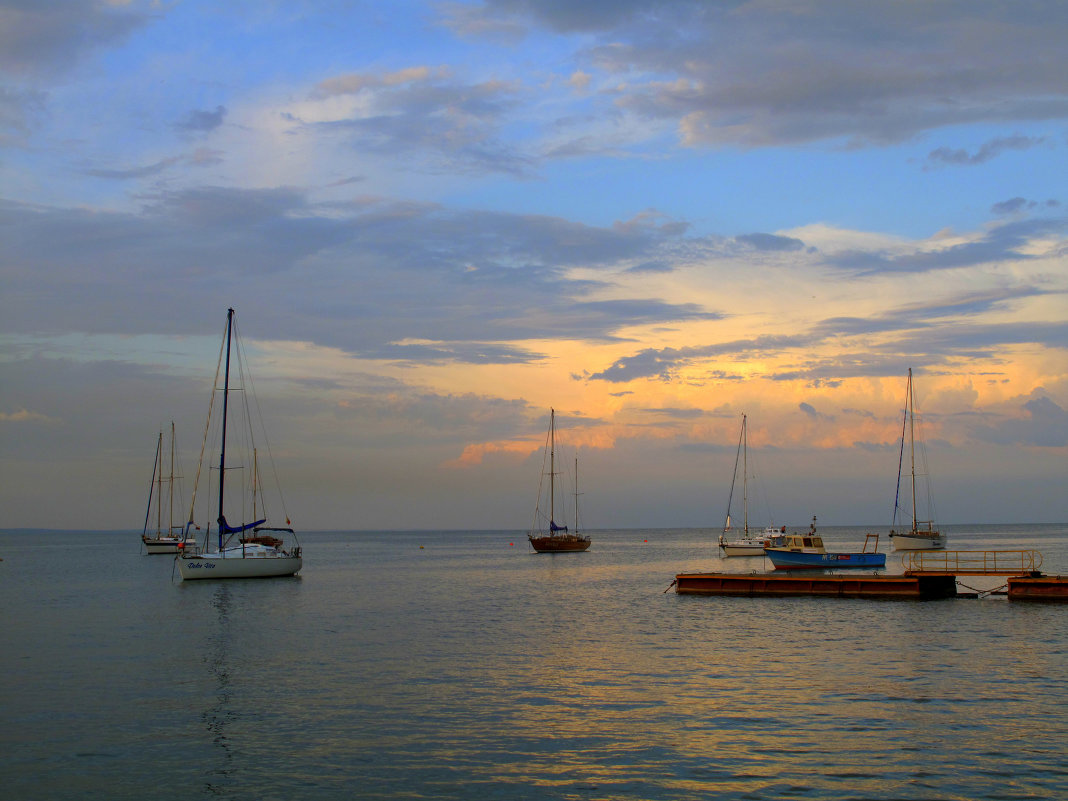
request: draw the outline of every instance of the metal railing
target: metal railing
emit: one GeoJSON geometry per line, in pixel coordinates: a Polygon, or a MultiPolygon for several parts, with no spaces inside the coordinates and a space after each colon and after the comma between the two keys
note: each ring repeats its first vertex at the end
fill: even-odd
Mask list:
{"type": "Polygon", "coordinates": [[[902,554],[902,564],[905,572],[926,573],[937,573],[951,575],[1021,575],[1037,572],[1042,564],[1043,558],[1040,552],[1032,550],[988,550],[984,551],[908,551],[902,554]]]}

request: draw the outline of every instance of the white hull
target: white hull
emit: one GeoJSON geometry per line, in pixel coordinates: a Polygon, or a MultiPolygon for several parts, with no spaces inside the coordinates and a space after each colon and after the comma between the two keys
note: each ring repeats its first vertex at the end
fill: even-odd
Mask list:
{"type": "Polygon", "coordinates": [[[239,552],[225,554],[182,555],[177,558],[179,571],[183,580],[208,579],[281,577],[294,575],[302,568],[302,557],[282,554],[254,553],[242,557],[239,552]]]}
{"type": "Polygon", "coordinates": [[[752,556],[759,556],[764,554],[764,541],[750,543],[734,542],[721,545],[725,557],[752,556]]]}
{"type": "MultiPolygon", "coordinates": [[[[179,550],[179,545],[182,541],[176,538],[144,538],[143,543],[146,554],[176,554],[179,550]]],[[[185,541],[185,547],[193,547],[195,544],[195,540],[191,539],[185,541]]]]}
{"type": "Polygon", "coordinates": [[[942,535],[934,536],[924,534],[918,535],[891,533],[890,537],[893,550],[897,551],[908,550],[941,550],[945,548],[945,539],[942,535]]]}
{"type": "Polygon", "coordinates": [[[749,556],[758,556],[763,555],[765,547],[769,544],[769,538],[779,536],[782,532],[778,529],[768,527],[763,530],[762,536],[754,537],[751,533],[732,541],[727,540],[725,536],[721,535],[719,542],[720,547],[723,551],[725,557],[749,556]]]}

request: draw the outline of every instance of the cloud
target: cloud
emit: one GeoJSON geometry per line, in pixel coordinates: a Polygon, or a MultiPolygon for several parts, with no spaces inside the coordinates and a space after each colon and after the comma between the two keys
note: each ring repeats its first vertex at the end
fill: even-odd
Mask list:
{"type": "Polygon", "coordinates": [[[755,233],[736,236],[735,240],[756,250],[784,252],[801,250],[805,247],[802,241],[796,238],[764,233],[755,233]]]}
{"type": "Polygon", "coordinates": [[[24,90],[0,86],[0,146],[24,146],[29,136],[46,107],[47,94],[36,90],[24,90]]]}
{"type": "Polygon", "coordinates": [[[132,180],[159,175],[172,169],[183,166],[196,167],[205,167],[217,165],[223,162],[222,152],[208,148],[199,148],[193,152],[171,157],[146,165],[122,168],[86,168],[81,171],[83,174],[98,178],[120,180],[132,180]]]}
{"type": "Polygon", "coordinates": [[[56,422],[53,418],[38,412],[29,411],[24,408],[11,413],[0,412],[0,423],[26,423],[37,422],[49,423],[56,422]]]}
{"type": "Polygon", "coordinates": [[[303,190],[292,188],[241,190],[219,186],[146,194],[141,212],[121,213],[0,203],[7,312],[0,322],[3,331],[25,333],[49,331],[202,333],[203,315],[180,314],[181,307],[202,308],[206,290],[224,304],[236,297],[270,315],[276,337],[306,339],[371,358],[411,363],[511,363],[540,360],[543,354],[516,343],[548,337],[611,342],[622,328],[716,317],[697,303],[673,302],[616,292],[611,298],[598,296],[631,264],[644,262],[679,238],[677,225],[647,215],[607,227],[587,226],[548,216],[446,210],[436,206],[371,200],[359,205],[314,204],[303,190]],[[35,302],[42,287],[50,287],[48,304],[35,302]],[[584,278],[570,275],[574,267],[582,267],[584,278]]]}
{"type": "Polygon", "coordinates": [[[1007,261],[1027,261],[1053,255],[1053,251],[1037,252],[1033,249],[1036,240],[1045,236],[1058,235],[1068,230],[1068,218],[1038,218],[1003,223],[991,227],[984,233],[964,242],[956,242],[940,247],[925,246],[908,251],[889,254],[875,250],[859,251],[846,250],[828,255],[828,264],[864,275],[911,272],[918,273],[997,263],[1007,261]]]}
{"type": "MultiPolygon", "coordinates": [[[[852,4],[831,0],[813,0],[802,5],[784,0],[735,4],[633,0],[609,3],[562,3],[555,0],[489,0],[467,11],[467,31],[475,31],[475,17],[488,29],[503,26],[581,35],[587,48],[576,57],[590,65],[595,81],[616,87],[610,98],[615,107],[643,120],[674,126],[682,143],[695,147],[734,145],[764,147],[828,140],[856,147],[904,142],[930,131],[963,124],[1059,120],[1068,116],[1068,93],[1061,78],[1068,67],[1063,43],[1068,36],[1068,9],[1036,0],[1014,4],[1011,16],[997,0],[979,0],[963,4],[852,4]]],[[[941,149],[932,154],[931,164],[981,163],[1010,148],[1035,146],[1036,140],[1006,136],[973,153],[941,149]]]]}
{"type": "Polygon", "coordinates": [[[121,44],[134,32],[148,24],[153,16],[127,5],[86,0],[61,0],[57,2],[42,2],[38,0],[15,0],[0,7],[0,71],[22,78],[37,75],[54,75],[68,70],[92,52],[121,44]]]}
{"type": "Polygon", "coordinates": [[[385,155],[418,154],[418,164],[408,159],[407,168],[420,167],[428,171],[491,172],[524,175],[532,166],[529,158],[507,144],[497,134],[507,114],[519,103],[520,84],[494,80],[472,83],[458,81],[444,68],[415,67],[381,75],[360,73],[337,75],[318,82],[308,102],[292,111],[295,122],[322,135],[340,137],[358,151],[385,155]]]}
{"type": "Polygon", "coordinates": [[[770,355],[801,346],[810,340],[801,337],[785,336],[765,336],[752,339],[734,341],[699,347],[673,348],[646,348],[631,356],[618,359],[606,369],[591,375],[589,380],[601,380],[620,384],[642,378],[653,378],[664,381],[672,380],[679,370],[696,362],[724,356],[738,358],[770,355]]]}
{"type": "Polygon", "coordinates": [[[1022,197],[1016,197],[994,204],[991,208],[992,213],[998,216],[1010,216],[1037,209],[1043,208],[1054,210],[1060,207],[1060,202],[1054,199],[1050,199],[1042,203],[1035,201],[1030,201],[1022,197]]]}
{"type": "Polygon", "coordinates": [[[194,110],[189,112],[174,125],[179,131],[194,132],[211,132],[222,125],[227,113],[227,109],[219,104],[214,111],[194,110]]]}
{"type": "Polygon", "coordinates": [[[1048,397],[1044,395],[1037,395],[1023,404],[1020,408],[1027,416],[1007,419],[994,426],[978,426],[973,429],[973,434],[982,441],[1000,444],[1019,444],[1040,447],[1059,448],[1068,446],[1068,412],[1048,397]]]}
{"type": "Polygon", "coordinates": [[[971,166],[983,164],[1010,150],[1026,150],[1041,145],[1047,141],[1045,137],[1029,137],[1019,135],[1010,137],[998,138],[983,144],[975,153],[971,154],[964,150],[942,147],[930,152],[924,169],[934,169],[940,166],[971,166]]]}

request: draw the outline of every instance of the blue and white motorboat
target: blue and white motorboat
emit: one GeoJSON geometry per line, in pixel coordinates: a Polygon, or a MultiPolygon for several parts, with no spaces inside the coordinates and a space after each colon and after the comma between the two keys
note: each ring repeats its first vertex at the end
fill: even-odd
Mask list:
{"type": "Polygon", "coordinates": [[[814,517],[808,534],[800,535],[795,533],[772,538],[764,551],[776,569],[820,569],[843,568],[885,568],[885,554],[878,552],[878,534],[868,534],[862,552],[828,552],[823,543],[822,537],[816,533],[816,518],[814,517]],[[869,551],[869,546],[874,538],[874,544],[869,551]]]}

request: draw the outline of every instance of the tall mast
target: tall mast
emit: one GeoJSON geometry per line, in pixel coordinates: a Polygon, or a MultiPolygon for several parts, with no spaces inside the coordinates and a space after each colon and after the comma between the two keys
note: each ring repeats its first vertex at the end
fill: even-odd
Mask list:
{"type": "Polygon", "coordinates": [[[578,535],[579,531],[579,494],[578,487],[578,459],[576,453],[575,462],[575,534],[578,535]]]}
{"type": "Polygon", "coordinates": [[[252,519],[257,520],[257,501],[258,479],[258,472],[257,449],[253,448],[252,503],[252,519]]]}
{"type": "Polygon", "coordinates": [[[551,408],[550,427],[550,534],[552,534],[552,528],[555,516],[554,490],[555,476],[555,434],[554,409],[551,408]]]}
{"type": "Polygon", "coordinates": [[[162,503],[162,430],[159,434],[157,453],[158,468],[157,473],[157,529],[156,536],[160,537],[161,527],[162,511],[161,507],[162,503]]]}
{"type": "Polygon", "coordinates": [[[218,519],[219,527],[219,551],[223,548],[224,507],[223,503],[224,493],[226,435],[227,421],[228,393],[232,328],[233,309],[229,307],[227,317],[226,350],[226,357],[224,381],[224,391],[222,417],[219,489],[219,515],[218,519]]]}
{"type": "Polygon", "coordinates": [[[744,534],[748,537],[748,508],[747,485],[747,416],[743,413],[743,422],[742,426],[743,434],[743,514],[744,534]]]}
{"type": "Polygon", "coordinates": [[[172,420],[171,427],[171,441],[170,464],[169,512],[168,536],[172,535],[174,530],[173,521],[174,489],[174,454],[175,432],[174,422],[172,420]]]}
{"type": "Polygon", "coordinates": [[[910,454],[910,460],[912,483],[912,530],[914,533],[917,529],[917,518],[916,499],[914,441],[914,414],[912,384],[912,369],[909,367],[907,385],[909,420],[910,454]]]}

